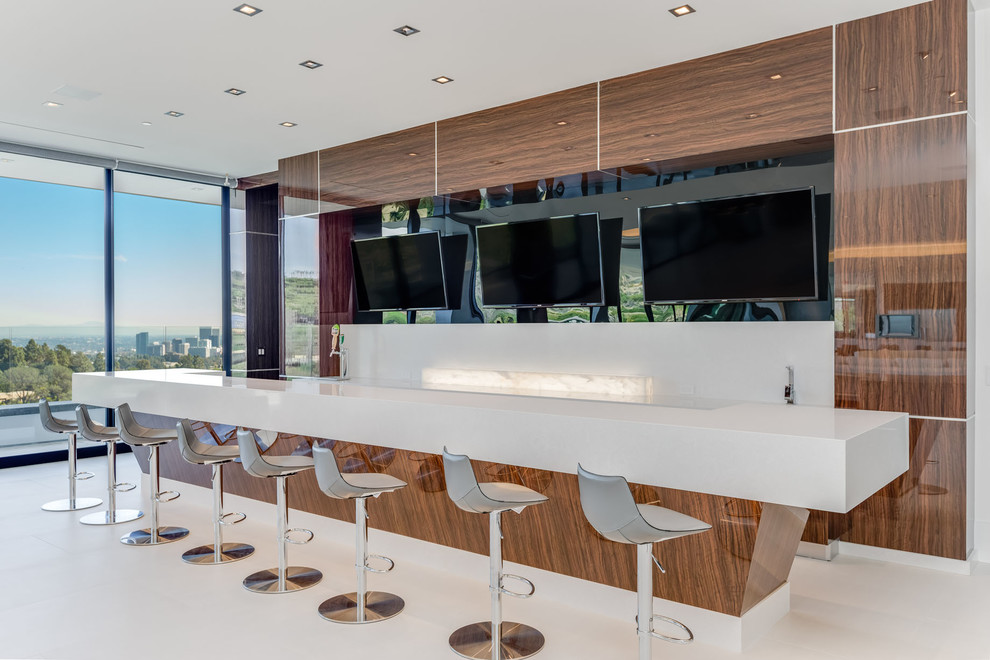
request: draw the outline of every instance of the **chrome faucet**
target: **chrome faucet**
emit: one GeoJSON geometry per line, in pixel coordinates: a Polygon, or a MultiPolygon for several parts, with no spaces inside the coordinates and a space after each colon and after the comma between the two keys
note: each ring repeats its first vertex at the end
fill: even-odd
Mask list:
{"type": "Polygon", "coordinates": [[[788,383],[785,387],[784,393],[784,397],[787,404],[795,404],[794,395],[795,390],[794,385],[794,367],[790,365],[786,366],[788,374],[788,383]]]}

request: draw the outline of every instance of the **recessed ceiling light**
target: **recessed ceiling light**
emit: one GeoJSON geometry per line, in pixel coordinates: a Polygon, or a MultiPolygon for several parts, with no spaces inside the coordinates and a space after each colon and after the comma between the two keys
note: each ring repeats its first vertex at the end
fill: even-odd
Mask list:
{"type": "Polygon", "coordinates": [[[322,64],[313,60],[306,60],[299,65],[309,69],[315,69],[323,66],[322,64]]]}
{"type": "Polygon", "coordinates": [[[174,111],[169,111],[165,113],[164,114],[171,117],[180,117],[184,115],[184,113],[176,111],[172,110],[174,111]]]}
{"type": "Polygon", "coordinates": [[[153,123],[149,121],[148,121],[141,122],[141,125],[146,126],[151,126],[152,124],[153,123]]]}
{"type": "Polygon", "coordinates": [[[558,126],[563,126],[568,125],[568,122],[566,121],[558,121],[554,123],[558,126]]]}
{"type": "Polygon", "coordinates": [[[60,107],[64,104],[52,101],[46,101],[43,105],[46,107],[52,107],[50,108],[60,107]]]}
{"type": "Polygon", "coordinates": [[[245,91],[237,88],[231,88],[224,90],[226,94],[227,93],[235,96],[239,96],[242,95],[246,93],[245,91]]]}
{"type": "Polygon", "coordinates": [[[628,201],[632,198],[628,197],[623,197],[624,202],[625,201],[628,201]]]}
{"type": "Polygon", "coordinates": [[[287,122],[282,122],[278,125],[285,127],[296,127],[298,123],[291,122],[285,121],[287,122]]]}
{"type": "Polygon", "coordinates": [[[928,51],[922,51],[918,53],[918,54],[922,60],[928,60],[930,56],[930,52],[928,51]]]}
{"type": "Polygon", "coordinates": [[[417,152],[410,152],[406,154],[408,155],[406,156],[415,157],[419,155],[417,152]]]}
{"type": "Polygon", "coordinates": [[[669,10],[675,17],[679,17],[687,15],[696,11],[694,8],[686,4],[669,10]]]}
{"type": "Polygon", "coordinates": [[[259,8],[249,5],[245,3],[238,6],[234,8],[234,11],[241,13],[248,16],[254,16],[263,11],[259,8]]]}
{"type": "Polygon", "coordinates": [[[435,82],[441,84],[446,84],[452,82],[453,80],[452,78],[445,76],[440,76],[431,80],[435,82]]]}
{"type": "Polygon", "coordinates": [[[772,80],[779,80],[783,77],[782,76],[781,74],[774,74],[770,76],[771,81],[772,80]]]}
{"type": "Polygon", "coordinates": [[[957,91],[953,91],[949,93],[949,97],[952,98],[956,96],[958,92],[957,91]]]}
{"type": "Polygon", "coordinates": [[[415,34],[421,31],[409,25],[404,25],[393,30],[393,31],[407,37],[415,34]]]}
{"type": "Polygon", "coordinates": [[[878,86],[871,86],[865,89],[867,90],[864,91],[870,92],[874,92],[878,90],[878,86]]]}

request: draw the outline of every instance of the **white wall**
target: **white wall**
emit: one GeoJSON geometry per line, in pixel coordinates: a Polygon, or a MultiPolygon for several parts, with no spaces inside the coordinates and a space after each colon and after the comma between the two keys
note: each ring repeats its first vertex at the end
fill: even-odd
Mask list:
{"type": "MultiPolygon", "coordinates": [[[[980,9],[972,15],[975,40],[975,52],[971,62],[973,70],[971,78],[977,81],[969,98],[975,105],[975,112],[971,111],[976,126],[975,172],[970,180],[975,189],[975,216],[974,235],[969,239],[974,248],[975,275],[968,281],[976,302],[970,313],[975,317],[975,331],[970,335],[969,342],[975,353],[975,367],[969,375],[975,386],[975,422],[990,419],[990,321],[990,239],[990,189],[987,178],[990,168],[990,119],[990,46],[990,3],[983,1],[974,4],[980,9]]],[[[990,428],[984,423],[976,425],[975,450],[975,547],[979,561],[990,561],[990,432],[990,428]]]]}
{"type": "Polygon", "coordinates": [[[655,394],[781,403],[787,378],[785,365],[794,365],[797,404],[833,406],[834,397],[834,325],[830,322],[755,322],[745,323],[512,324],[352,325],[342,328],[350,359],[350,375],[356,378],[367,377],[418,381],[424,367],[609,375],[653,376],[655,394]]]}

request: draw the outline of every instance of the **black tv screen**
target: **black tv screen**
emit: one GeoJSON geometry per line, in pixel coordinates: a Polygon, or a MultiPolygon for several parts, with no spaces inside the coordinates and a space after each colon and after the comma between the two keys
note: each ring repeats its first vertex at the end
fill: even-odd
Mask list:
{"type": "Polygon", "coordinates": [[[445,309],[447,305],[440,235],[437,231],[416,233],[356,240],[352,241],[352,249],[358,309],[362,311],[379,311],[445,309]]]}
{"type": "Polygon", "coordinates": [[[736,301],[789,301],[818,299],[814,187],[801,189],[644,207],[639,210],[640,245],[642,254],[644,298],[647,303],[658,304],[736,301]]]}
{"type": "Polygon", "coordinates": [[[487,307],[510,307],[601,306],[603,302],[601,250],[597,213],[480,226],[477,227],[477,244],[482,292],[482,304],[487,307]]]}

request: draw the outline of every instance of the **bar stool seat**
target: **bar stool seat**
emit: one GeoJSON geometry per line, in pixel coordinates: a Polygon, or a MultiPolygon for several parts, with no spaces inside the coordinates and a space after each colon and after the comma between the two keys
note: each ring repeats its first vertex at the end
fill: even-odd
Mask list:
{"type": "Polygon", "coordinates": [[[183,553],[182,559],[188,563],[200,565],[221,564],[241,560],[253,554],[255,547],[244,543],[223,543],[223,526],[237,524],[247,517],[242,513],[223,514],[223,466],[239,459],[239,448],[235,446],[205,444],[197,438],[189,420],[181,420],[176,427],[182,458],[191,464],[210,465],[212,470],[214,544],[195,547],[183,553]]]}
{"type": "Polygon", "coordinates": [[[67,439],[69,498],[48,502],[41,506],[43,510],[59,512],[80,510],[97,506],[103,503],[100,498],[77,498],[76,493],[76,481],[89,479],[95,476],[90,472],[81,472],[77,470],[77,443],[78,423],[71,420],[55,417],[52,413],[47,399],[41,399],[38,404],[38,410],[41,424],[47,431],[63,436],[67,439]]]}
{"type": "Polygon", "coordinates": [[[388,619],[400,613],[404,607],[404,599],[394,594],[378,591],[368,591],[366,587],[367,572],[383,573],[390,572],[394,567],[394,562],[389,558],[379,555],[369,555],[367,548],[367,499],[406,487],[406,482],[387,474],[377,473],[341,473],[332,450],[314,446],[313,453],[317,479],[320,489],[330,497],[338,499],[351,499],[355,501],[356,513],[355,517],[356,539],[355,567],[357,575],[357,591],[335,596],[321,603],[318,609],[320,615],[325,619],[341,623],[369,623],[388,619]],[[368,565],[369,556],[387,562],[388,568],[376,569],[368,565]]]}
{"type": "Polygon", "coordinates": [[[150,524],[149,528],[136,530],[122,537],[120,541],[126,545],[151,546],[174,542],[189,535],[189,530],[183,527],[171,526],[158,526],[158,505],[162,502],[169,502],[178,498],[180,494],[175,491],[160,491],[160,475],[159,450],[161,446],[177,439],[179,435],[175,429],[168,429],[148,427],[138,424],[128,404],[123,402],[117,409],[117,414],[120,425],[120,438],[133,447],[147,447],[149,451],[149,482],[150,524]]]}
{"type": "Polygon", "coordinates": [[[262,456],[252,432],[247,430],[238,430],[237,437],[242,466],[248,474],[261,478],[273,478],[276,482],[276,514],[278,566],[251,574],[243,580],[243,586],[250,591],[257,593],[285,593],[309,588],[322,581],[322,572],[313,568],[287,565],[287,543],[300,544],[308,543],[313,537],[312,531],[303,529],[288,529],[287,478],[305,470],[314,469],[313,458],[302,456],[262,456]],[[290,535],[297,532],[307,533],[309,537],[301,541],[291,539],[290,535]]]}
{"type": "Polygon", "coordinates": [[[666,572],[653,555],[653,544],[710,530],[710,524],[678,512],[658,506],[635,503],[626,480],[620,476],[605,476],[589,472],[578,464],[579,493],[583,511],[590,524],[606,539],[617,542],[637,545],[637,592],[638,600],[637,631],[639,639],[639,660],[650,660],[652,656],[652,641],[654,637],[670,642],[684,644],[694,641],[693,633],[686,625],[669,617],[653,614],[653,568],[655,563],[662,573],[666,572]],[[686,637],[671,637],[654,631],[653,624],[657,619],[680,629],[685,633],[686,637]]]}
{"type": "Polygon", "coordinates": [[[133,521],[140,518],[144,515],[142,511],[134,509],[116,509],[116,493],[125,492],[135,489],[135,484],[116,482],[116,443],[120,440],[119,431],[116,427],[109,427],[93,422],[87,408],[83,405],[78,405],[75,411],[80,435],[92,442],[101,442],[107,445],[107,507],[104,511],[88,514],[79,519],[82,524],[93,525],[110,525],[133,521]]]}
{"type": "Polygon", "coordinates": [[[454,652],[464,657],[478,659],[505,660],[529,657],[540,651],[546,642],[543,634],[526,624],[502,621],[501,594],[522,598],[532,597],[536,587],[527,578],[502,572],[501,528],[501,515],[504,511],[513,510],[520,514],[525,507],[540,504],[549,500],[545,495],[518,484],[502,482],[477,483],[468,456],[451,454],[444,448],[443,453],[444,473],[448,495],[457,507],[467,512],[489,514],[491,621],[469,624],[454,631],[449,638],[449,645],[454,652]],[[504,577],[526,583],[530,589],[528,593],[511,591],[503,586],[504,577]],[[493,644],[495,638],[499,643],[493,644]]]}

